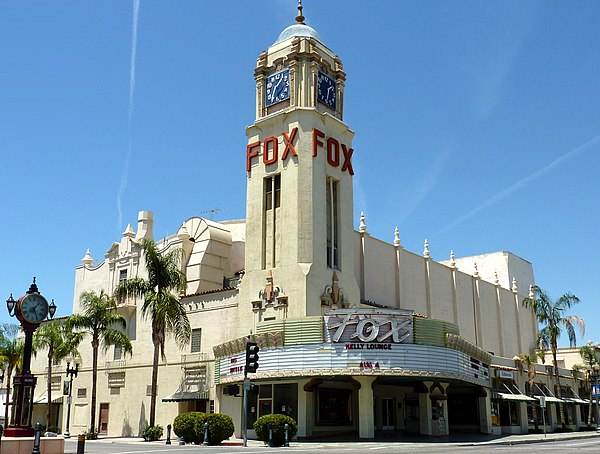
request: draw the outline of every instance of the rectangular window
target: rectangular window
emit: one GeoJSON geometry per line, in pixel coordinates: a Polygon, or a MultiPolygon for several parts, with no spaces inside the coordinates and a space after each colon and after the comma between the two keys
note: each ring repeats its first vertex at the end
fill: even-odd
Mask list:
{"type": "Polygon", "coordinates": [[[214,400],[210,400],[209,405],[209,412],[212,413],[210,414],[215,413],[215,402],[214,400]]]}
{"type": "Polygon", "coordinates": [[[196,329],[192,329],[191,340],[191,353],[197,353],[201,351],[201,332],[203,331],[200,328],[196,329]]]}
{"type": "Polygon", "coordinates": [[[281,174],[275,175],[264,178],[264,196],[263,205],[264,209],[263,216],[263,233],[262,238],[263,248],[262,265],[263,269],[270,267],[276,267],[276,261],[278,258],[277,252],[278,222],[278,212],[277,208],[280,208],[281,200],[281,174]]]}
{"type": "Polygon", "coordinates": [[[339,222],[339,182],[330,177],[327,177],[326,186],[326,218],[327,258],[327,265],[329,268],[340,269],[340,265],[339,222]]]}
{"type": "Polygon", "coordinates": [[[80,398],[86,398],[87,396],[87,388],[78,388],[77,393],[77,397],[80,398]]]}
{"type": "Polygon", "coordinates": [[[151,385],[147,385],[146,394],[146,396],[151,396],[152,394],[152,387],[151,385]]]}
{"type": "Polygon", "coordinates": [[[121,269],[119,273],[119,282],[125,281],[127,278],[127,269],[121,269]]]}
{"type": "Polygon", "coordinates": [[[120,345],[114,345],[114,349],[113,360],[121,360],[122,358],[122,346],[120,345]]]}

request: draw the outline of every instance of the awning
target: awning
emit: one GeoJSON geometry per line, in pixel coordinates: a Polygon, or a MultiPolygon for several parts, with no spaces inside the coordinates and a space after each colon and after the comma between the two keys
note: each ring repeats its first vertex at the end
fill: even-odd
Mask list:
{"type": "Polygon", "coordinates": [[[589,400],[585,400],[578,398],[563,398],[564,401],[568,403],[585,404],[589,404],[589,400]]]}
{"type": "Polygon", "coordinates": [[[162,399],[163,402],[180,402],[203,401],[209,401],[209,394],[207,390],[202,391],[179,391],[163,398],[162,399]]]}
{"type": "MultiPolygon", "coordinates": [[[[556,398],[557,397],[551,396],[545,396],[545,399],[546,403],[563,403],[564,401],[564,400],[556,398]]],[[[541,396],[537,396],[535,397],[539,400],[541,396]]]]}
{"type": "MultiPolygon", "coordinates": [[[[33,403],[36,404],[47,404],[48,400],[47,396],[38,396],[40,397],[35,398],[33,403]]],[[[52,403],[56,404],[57,403],[62,404],[63,402],[63,396],[59,396],[52,399],[52,403]]]]}
{"type": "Polygon", "coordinates": [[[494,397],[501,399],[507,400],[520,401],[535,401],[536,399],[530,397],[522,394],[502,393],[498,392],[494,394],[494,397]]]}

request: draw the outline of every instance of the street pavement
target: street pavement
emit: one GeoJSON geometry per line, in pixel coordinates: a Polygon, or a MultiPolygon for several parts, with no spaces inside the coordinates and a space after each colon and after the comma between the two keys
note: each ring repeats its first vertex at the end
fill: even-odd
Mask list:
{"type": "MultiPolygon", "coordinates": [[[[410,451],[417,450],[432,452],[442,451],[457,452],[472,450],[481,452],[496,448],[541,443],[551,443],[555,450],[566,451],[561,446],[570,441],[580,443],[581,449],[571,444],[572,451],[600,452],[600,432],[592,432],[582,432],[537,434],[492,436],[476,434],[463,434],[446,437],[428,438],[423,437],[390,439],[371,441],[292,441],[289,448],[272,448],[276,449],[287,449],[299,452],[326,450],[332,452],[378,450],[410,451]]],[[[103,437],[96,440],[87,440],[85,447],[85,453],[146,453],[171,451],[175,449],[214,450],[222,453],[237,452],[254,452],[268,450],[262,441],[248,440],[247,448],[242,448],[242,439],[231,439],[216,447],[208,447],[192,445],[179,446],[176,438],[167,446],[164,439],[156,442],[146,442],[139,438],[103,437]]],[[[77,453],[77,436],[66,441],[65,453],[77,453]]],[[[542,449],[532,447],[528,451],[538,451],[542,449]]]]}

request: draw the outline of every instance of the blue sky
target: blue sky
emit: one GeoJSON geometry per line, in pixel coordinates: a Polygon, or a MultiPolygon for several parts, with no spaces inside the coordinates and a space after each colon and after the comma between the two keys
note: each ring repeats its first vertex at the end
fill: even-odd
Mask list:
{"type": "MultiPolygon", "coordinates": [[[[345,93],[345,120],[355,132],[354,150],[356,228],[360,211],[365,210],[369,234],[391,242],[397,224],[404,248],[420,253],[427,237],[434,260],[446,260],[452,248],[458,257],[507,249],[533,263],[537,283],[555,297],[569,290],[582,299],[572,311],[587,320],[586,339],[600,340],[600,322],[595,311],[599,301],[600,141],[600,6],[597,1],[495,2],[467,1],[303,1],[306,20],[342,59],[348,76],[345,93]]],[[[75,269],[88,247],[98,261],[141,209],[154,211],[156,238],[175,233],[182,221],[192,216],[208,216],[218,220],[245,217],[245,127],[255,120],[253,70],[257,57],[295,17],[296,0],[242,1],[87,1],[5,1],[0,4],[0,36],[3,64],[0,73],[0,154],[2,158],[0,296],[24,294],[35,274],[42,293],[56,300],[59,316],[71,313],[75,269]]],[[[2,308],[0,322],[11,321],[2,308]]]]}

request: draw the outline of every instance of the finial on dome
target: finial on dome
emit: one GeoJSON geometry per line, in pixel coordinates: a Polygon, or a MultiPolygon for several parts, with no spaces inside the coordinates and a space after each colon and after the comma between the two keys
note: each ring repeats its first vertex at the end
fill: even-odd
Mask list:
{"type": "Polygon", "coordinates": [[[494,273],[494,283],[495,285],[499,285],[499,279],[497,270],[495,270],[494,273]]]}
{"type": "Polygon", "coordinates": [[[474,271],[473,275],[476,277],[479,277],[479,273],[477,263],[475,260],[474,265],[474,271]]]}
{"type": "Polygon", "coordinates": [[[455,268],[456,264],[454,252],[452,249],[450,252],[450,266],[455,268]]]}
{"type": "Polygon", "coordinates": [[[517,282],[515,277],[513,275],[512,282],[512,291],[515,293],[519,292],[518,291],[517,282]]]}
{"type": "Polygon", "coordinates": [[[397,226],[395,227],[394,236],[394,246],[400,246],[401,243],[400,242],[399,230],[397,226]]]}
{"type": "Polygon", "coordinates": [[[430,256],[429,244],[427,239],[425,239],[424,246],[424,250],[423,255],[425,258],[429,258],[430,256]]]}
{"type": "Polygon", "coordinates": [[[360,217],[359,232],[361,233],[365,233],[367,229],[364,212],[361,212],[360,217]]]}
{"type": "Polygon", "coordinates": [[[298,14],[296,18],[295,17],[296,22],[300,24],[304,24],[305,17],[303,16],[302,12],[303,8],[302,4],[302,0],[299,0],[298,3],[298,14]]]}

